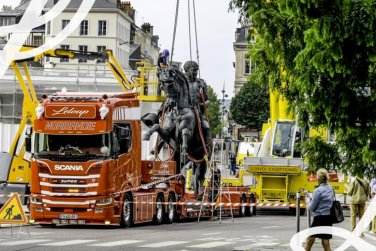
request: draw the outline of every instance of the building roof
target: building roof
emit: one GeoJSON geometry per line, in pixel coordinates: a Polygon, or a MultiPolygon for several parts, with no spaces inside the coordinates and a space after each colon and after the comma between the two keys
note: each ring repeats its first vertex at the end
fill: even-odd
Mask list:
{"type": "Polygon", "coordinates": [[[235,34],[235,42],[240,43],[244,42],[244,44],[247,40],[247,36],[246,38],[247,33],[246,30],[250,28],[248,27],[240,27],[242,28],[237,28],[235,34]]]}
{"type": "MultiPolygon", "coordinates": [[[[93,9],[100,9],[113,8],[117,8],[117,0],[95,0],[95,2],[92,8],[93,9]]],[[[15,10],[20,11],[25,11],[28,7],[31,1],[32,0],[25,0],[21,1],[20,5],[15,8],[15,10]]],[[[83,0],[73,0],[75,1],[70,1],[70,2],[67,7],[67,9],[78,9],[81,5],[83,0]]],[[[51,8],[56,4],[54,4],[56,0],[48,0],[47,5],[46,3],[46,8],[51,8]]]]}
{"type": "Polygon", "coordinates": [[[6,11],[1,11],[0,14],[0,16],[5,17],[13,17],[22,16],[24,12],[25,11],[17,10],[4,10],[6,11]]]}
{"type": "MultiPolygon", "coordinates": [[[[92,8],[93,9],[98,9],[117,8],[117,0],[95,0],[94,4],[92,8]]],[[[75,1],[70,1],[70,2],[67,7],[67,9],[78,9],[81,5],[83,0],[73,0],[75,1]]],[[[47,8],[50,8],[54,6],[54,0],[49,0],[47,4],[46,5],[47,8]]],[[[29,1],[31,0],[27,0],[29,1]]]]}

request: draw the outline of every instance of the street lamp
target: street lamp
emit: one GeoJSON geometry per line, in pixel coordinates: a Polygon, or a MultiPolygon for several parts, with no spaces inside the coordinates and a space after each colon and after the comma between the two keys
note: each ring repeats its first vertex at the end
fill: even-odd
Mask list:
{"type": "Polygon", "coordinates": [[[225,107],[226,109],[225,102],[225,98],[229,97],[227,93],[226,95],[225,84],[224,82],[223,88],[221,92],[222,92],[222,114],[221,125],[220,138],[223,139],[224,139],[224,135],[223,131],[224,125],[224,117],[226,112],[225,107]]]}

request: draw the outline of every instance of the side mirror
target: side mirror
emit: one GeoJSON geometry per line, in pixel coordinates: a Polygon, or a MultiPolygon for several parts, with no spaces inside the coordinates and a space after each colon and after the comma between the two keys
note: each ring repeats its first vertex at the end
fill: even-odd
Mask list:
{"type": "Polygon", "coordinates": [[[32,145],[31,142],[32,142],[31,137],[27,136],[25,139],[25,148],[26,152],[31,152],[32,145]]]}

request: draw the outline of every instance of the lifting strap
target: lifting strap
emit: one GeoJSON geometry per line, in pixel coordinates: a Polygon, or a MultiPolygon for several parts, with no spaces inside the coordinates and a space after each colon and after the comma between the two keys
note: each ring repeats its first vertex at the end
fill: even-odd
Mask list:
{"type": "Polygon", "coordinates": [[[190,10],[190,0],[186,1],[188,2],[188,19],[189,35],[189,41],[190,57],[190,61],[192,61],[192,52],[191,37],[191,24],[190,15],[191,17],[190,10]]]}
{"type": "Polygon", "coordinates": [[[191,0],[193,1],[193,8],[194,18],[195,32],[196,46],[197,62],[197,63],[199,67],[198,74],[199,74],[199,78],[201,78],[200,73],[200,67],[199,54],[198,43],[197,26],[196,19],[196,15],[195,0],[191,0]]]}
{"type": "Polygon", "coordinates": [[[179,1],[181,0],[177,0],[176,10],[175,17],[175,22],[174,26],[173,39],[171,53],[170,63],[171,62],[173,61],[174,48],[175,42],[176,33],[177,25],[178,18],[179,6],[179,1]]]}

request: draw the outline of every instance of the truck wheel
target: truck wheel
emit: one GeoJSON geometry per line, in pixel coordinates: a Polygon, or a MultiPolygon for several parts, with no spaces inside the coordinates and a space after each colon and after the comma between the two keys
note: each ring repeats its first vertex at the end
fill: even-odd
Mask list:
{"type": "Polygon", "coordinates": [[[124,228],[128,228],[132,226],[133,220],[133,205],[131,195],[128,193],[126,193],[124,199],[123,205],[122,208],[121,221],[120,226],[124,228]]]}
{"type": "MultiPolygon", "coordinates": [[[[245,205],[240,205],[239,210],[239,216],[241,217],[245,217],[246,215],[246,209],[247,207],[245,205]]],[[[242,204],[246,203],[246,196],[243,194],[240,200],[240,203],[242,204]]]]}
{"type": "MultiPolygon", "coordinates": [[[[250,209],[249,212],[249,216],[257,215],[256,214],[256,206],[252,205],[254,206],[250,206],[249,209],[250,209]]],[[[250,196],[249,203],[255,203],[256,201],[254,194],[251,194],[250,196]]]]}
{"type": "Polygon", "coordinates": [[[174,193],[170,193],[168,197],[168,202],[169,204],[167,206],[167,213],[166,222],[167,224],[171,224],[173,223],[176,216],[176,205],[170,204],[176,202],[175,196],[174,193]]]}
{"type": "Polygon", "coordinates": [[[161,194],[160,193],[157,197],[156,204],[156,212],[154,218],[154,223],[158,225],[163,223],[164,215],[165,212],[164,211],[163,199],[163,195],[161,194]]]}

